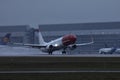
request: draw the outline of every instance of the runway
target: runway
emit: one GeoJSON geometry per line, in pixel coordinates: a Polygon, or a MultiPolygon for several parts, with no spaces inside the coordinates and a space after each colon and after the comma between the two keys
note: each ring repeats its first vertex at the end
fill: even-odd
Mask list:
{"type": "Polygon", "coordinates": [[[116,55],[102,55],[96,56],[95,54],[90,56],[91,55],[66,55],[58,54],[50,55],[44,54],[46,55],[40,54],[38,57],[38,54],[34,56],[30,54],[29,56],[27,55],[18,55],[0,56],[0,79],[3,80],[9,79],[16,80],[16,79],[19,80],[23,79],[28,80],[33,80],[33,79],[37,80],[41,79],[46,80],[59,80],[63,79],[72,80],[97,80],[107,80],[105,79],[109,80],[110,78],[114,80],[119,80],[120,78],[120,57],[116,55]]]}
{"type": "Polygon", "coordinates": [[[19,80],[24,79],[29,80],[38,79],[54,80],[52,79],[59,80],[63,79],[72,80],[80,80],[84,79],[99,80],[100,78],[103,80],[103,78],[111,78],[120,79],[119,75],[120,77],[120,54],[98,54],[100,53],[92,54],[88,54],[90,53],[84,54],[80,54],[74,53],[70,54],[62,55],[62,53],[58,51],[59,52],[54,52],[53,55],[48,55],[48,53],[44,53],[42,52],[38,49],[29,48],[21,47],[3,47],[5,48],[0,48],[0,79],[6,80],[4,79],[10,79],[15,80],[15,79],[19,80]]]}
{"type": "Polygon", "coordinates": [[[26,56],[33,57],[39,57],[37,56],[42,57],[120,57],[120,54],[103,54],[95,53],[97,54],[93,53],[95,54],[89,53],[91,54],[88,53],[84,54],[80,53],[82,54],[74,53],[70,53],[72,54],[68,53],[63,55],[61,52],[62,51],[57,51],[53,52],[53,54],[52,55],[48,55],[48,53],[41,52],[39,49],[24,47],[0,47],[0,57],[9,56],[9,57],[12,56],[10,57],[14,56],[18,57],[22,56],[20,57],[24,56],[28,57],[26,56]]]}

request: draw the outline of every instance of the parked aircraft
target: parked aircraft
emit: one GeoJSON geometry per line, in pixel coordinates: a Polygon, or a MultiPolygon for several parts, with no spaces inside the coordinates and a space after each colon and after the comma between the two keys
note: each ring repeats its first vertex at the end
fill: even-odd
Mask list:
{"type": "MultiPolygon", "coordinates": [[[[78,46],[89,45],[94,43],[93,40],[90,42],[86,43],[76,44],[77,37],[75,36],[77,35],[71,34],[65,35],[57,39],[53,40],[49,42],[48,43],[44,41],[43,37],[40,31],[38,31],[39,43],[40,44],[23,44],[24,46],[28,46],[36,48],[39,48],[41,51],[46,52],[50,54],[54,53],[52,52],[54,51],[61,50],[62,48],[63,52],[62,50],[62,54],[66,54],[66,49],[69,48],[71,50],[73,50],[77,48],[78,46]]],[[[18,44],[22,44],[20,43],[15,43],[18,44]]]]}
{"type": "Polygon", "coordinates": [[[99,49],[99,53],[102,54],[112,54],[118,49],[114,47],[110,47],[112,48],[103,48],[99,49]]]}
{"type": "Polygon", "coordinates": [[[102,54],[112,54],[116,52],[119,52],[120,49],[116,47],[108,47],[108,45],[106,43],[104,44],[105,46],[106,47],[99,49],[99,53],[102,54]]]}
{"type": "Polygon", "coordinates": [[[10,39],[11,33],[7,33],[4,37],[3,36],[0,42],[0,46],[2,47],[7,45],[10,41],[10,39]]]}

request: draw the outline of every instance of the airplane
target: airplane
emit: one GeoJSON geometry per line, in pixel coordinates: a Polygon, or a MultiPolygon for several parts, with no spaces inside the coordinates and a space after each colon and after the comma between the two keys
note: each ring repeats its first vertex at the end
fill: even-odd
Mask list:
{"type": "Polygon", "coordinates": [[[120,48],[112,47],[108,47],[110,48],[103,48],[99,49],[99,54],[111,54],[115,53],[120,54],[120,48]]]}
{"type": "Polygon", "coordinates": [[[113,47],[107,47],[109,46],[105,43],[104,45],[106,46],[104,48],[100,48],[99,50],[99,54],[112,54],[119,51],[119,48],[113,47]]]}
{"type": "Polygon", "coordinates": [[[7,44],[11,41],[10,40],[11,33],[7,33],[4,37],[3,36],[0,42],[0,46],[4,46],[9,45],[7,44]]]}
{"type": "MultiPolygon", "coordinates": [[[[72,34],[65,35],[61,37],[56,39],[49,42],[45,42],[42,35],[40,31],[38,31],[38,34],[39,44],[23,44],[22,45],[31,47],[35,48],[39,48],[42,52],[46,52],[50,54],[48,55],[52,55],[53,52],[58,50],[62,50],[60,49],[64,50],[62,52],[62,54],[66,54],[66,49],[69,48],[71,50],[73,50],[77,48],[78,46],[89,45],[94,43],[93,38],[91,42],[78,44],[75,43],[77,39],[76,35],[72,34]]],[[[20,44],[22,43],[14,43],[16,44],[20,44]]]]}
{"type": "Polygon", "coordinates": [[[113,47],[109,47],[111,48],[103,48],[99,49],[99,53],[102,54],[114,54],[112,53],[116,52],[117,48],[113,47]]]}

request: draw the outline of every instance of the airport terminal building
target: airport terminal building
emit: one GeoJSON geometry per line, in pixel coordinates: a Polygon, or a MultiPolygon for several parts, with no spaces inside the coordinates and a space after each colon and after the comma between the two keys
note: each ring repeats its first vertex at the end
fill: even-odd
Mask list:
{"type": "MultiPolygon", "coordinates": [[[[80,54],[85,53],[83,54],[90,53],[98,53],[98,50],[101,48],[105,47],[107,45],[109,47],[120,47],[120,22],[101,22],[97,23],[82,23],[66,24],[53,24],[39,25],[39,28],[42,33],[44,38],[46,42],[53,40],[62,36],[66,34],[73,34],[77,35],[77,43],[91,42],[91,35],[94,39],[94,44],[85,46],[82,46],[72,51],[70,51],[68,50],[69,53],[73,53],[74,52],[78,54],[80,54]]],[[[0,37],[4,36],[7,33],[12,33],[11,40],[12,42],[27,43],[38,43],[38,39],[36,30],[31,26],[27,25],[16,25],[12,26],[0,26],[0,37]]]]}
{"type": "Polygon", "coordinates": [[[2,38],[5,34],[10,33],[11,33],[11,39],[10,37],[11,41],[11,42],[22,43],[33,43],[34,41],[34,30],[32,27],[31,29],[29,25],[14,25],[12,26],[0,26],[0,38],[2,38]]]}

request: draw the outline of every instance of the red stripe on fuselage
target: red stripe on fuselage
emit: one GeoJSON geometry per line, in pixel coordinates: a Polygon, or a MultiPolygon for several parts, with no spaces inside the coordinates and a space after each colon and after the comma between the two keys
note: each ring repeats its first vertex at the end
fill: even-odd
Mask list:
{"type": "Polygon", "coordinates": [[[75,43],[77,39],[76,35],[70,34],[71,35],[67,35],[63,36],[62,40],[62,44],[65,46],[67,46],[71,44],[74,44],[75,43]]]}

